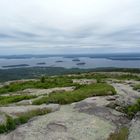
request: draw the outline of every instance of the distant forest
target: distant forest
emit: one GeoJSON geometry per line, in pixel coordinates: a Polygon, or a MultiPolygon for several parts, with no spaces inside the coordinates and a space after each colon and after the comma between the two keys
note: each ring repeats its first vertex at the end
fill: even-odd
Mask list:
{"type": "Polygon", "coordinates": [[[39,77],[44,75],[49,76],[58,75],[71,74],[75,74],[87,72],[114,72],[112,71],[117,72],[125,72],[140,73],[140,69],[132,68],[133,69],[121,68],[104,68],[88,69],[82,69],[76,68],[68,69],[60,67],[31,67],[29,68],[21,68],[5,69],[0,69],[0,82],[2,82],[14,80],[26,79],[39,78],[39,77]]]}

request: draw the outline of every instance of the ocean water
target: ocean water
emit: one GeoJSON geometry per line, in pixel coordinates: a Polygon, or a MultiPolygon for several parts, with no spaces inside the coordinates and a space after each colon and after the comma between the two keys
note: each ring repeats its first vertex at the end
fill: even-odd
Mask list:
{"type": "Polygon", "coordinates": [[[91,68],[109,67],[124,68],[140,68],[140,60],[113,60],[105,58],[97,58],[83,57],[79,57],[75,58],[81,60],[79,61],[73,61],[74,58],[58,57],[52,57],[42,58],[38,58],[32,57],[34,58],[18,59],[10,59],[0,58],[0,69],[14,68],[12,67],[4,67],[2,66],[14,65],[18,65],[25,64],[30,65],[25,67],[29,67],[37,66],[46,67],[56,67],[73,68],[86,68],[84,69],[91,68]],[[76,65],[79,63],[86,63],[82,65],[76,65]],[[38,63],[46,63],[44,64],[36,64],[38,63]]]}

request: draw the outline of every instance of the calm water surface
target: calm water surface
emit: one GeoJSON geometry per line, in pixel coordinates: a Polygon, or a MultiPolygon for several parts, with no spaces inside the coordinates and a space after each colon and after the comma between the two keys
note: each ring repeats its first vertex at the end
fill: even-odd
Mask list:
{"type": "Polygon", "coordinates": [[[13,65],[28,64],[30,67],[35,66],[46,66],[57,67],[74,68],[90,68],[107,67],[130,68],[140,68],[140,60],[130,60],[126,61],[122,60],[113,60],[102,58],[95,58],[83,57],[79,57],[77,58],[81,61],[72,61],[74,58],[55,57],[49,57],[47,58],[39,58],[21,59],[0,59],[0,68],[3,69],[5,69],[1,66],[13,65]],[[77,65],[77,63],[83,63],[84,61],[85,65],[77,65]],[[39,65],[36,63],[44,63],[45,61],[45,64],[43,65],[39,65]],[[55,62],[57,61],[63,61],[61,62],[55,62]]]}

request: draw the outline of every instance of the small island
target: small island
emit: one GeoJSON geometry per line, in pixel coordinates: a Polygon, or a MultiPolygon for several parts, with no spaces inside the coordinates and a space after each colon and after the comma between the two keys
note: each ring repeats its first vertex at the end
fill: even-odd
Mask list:
{"type": "Polygon", "coordinates": [[[43,62],[39,62],[39,63],[36,64],[38,65],[45,65],[47,63],[43,62]]]}
{"type": "Polygon", "coordinates": [[[77,62],[81,60],[79,59],[73,59],[72,61],[73,61],[77,62]]]}
{"type": "Polygon", "coordinates": [[[82,63],[77,63],[77,65],[85,65],[87,63],[84,62],[80,62],[82,63]]]}
{"type": "Polygon", "coordinates": [[[57,60],[59,61],[56,61],[56,63],[60,63],[64,61],[61,60],[57,60]]]}
{"type": "Polygon", "coordinates": [[[31,65],[25,64],[20,64],[18,65],[13,65],[1,66],[4,68],[8,68],[21,67],[27,67],[31,65]]]}

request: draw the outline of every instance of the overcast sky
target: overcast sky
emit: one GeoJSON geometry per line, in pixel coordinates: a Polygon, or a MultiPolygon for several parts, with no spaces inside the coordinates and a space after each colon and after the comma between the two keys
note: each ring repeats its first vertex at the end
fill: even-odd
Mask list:
{"type": "Polygon", "coordinates": [[[0,0],[0,54],[38,54],[67,53],[104,53],[117,52],[140,52],[140,0],[0,0]]]}

